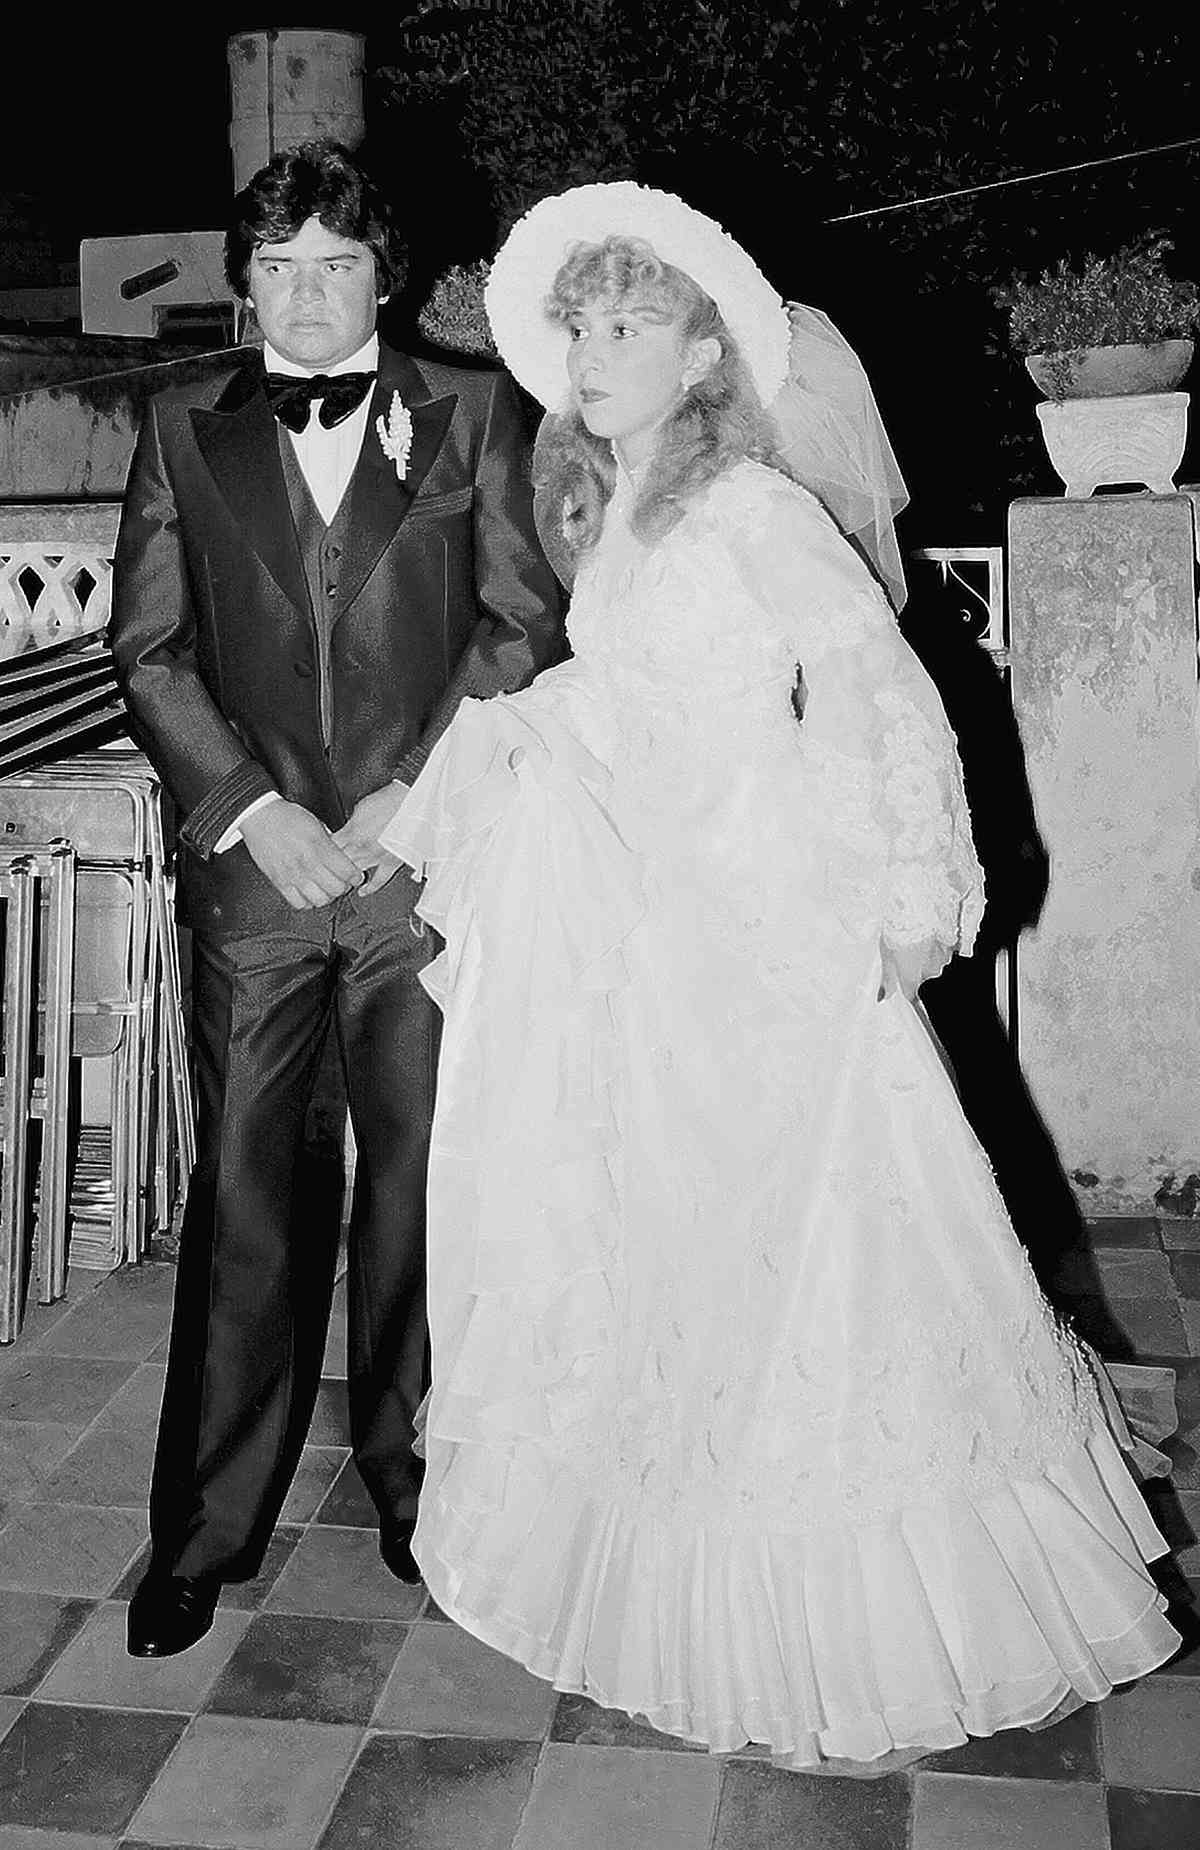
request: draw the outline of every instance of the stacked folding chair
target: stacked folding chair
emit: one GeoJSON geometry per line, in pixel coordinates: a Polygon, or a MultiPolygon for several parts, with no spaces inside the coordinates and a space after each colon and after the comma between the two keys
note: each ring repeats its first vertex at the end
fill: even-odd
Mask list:
{"type": "Polygon", "coordinates": [[[65,1288],[68,1217],[68,1119],[71,1040],[71,981],[75,911],[75,854],[70,844],[60,840],[44,851],[0,852],[0,899],[3,903],[4,957],[2,1032],[3,1069],[0,1075],[0,1327],[0,1342],[12,1341],[20,1328],[26,1292],[27,1248],[25,1229],[30,1200],[30,1130],[41,1120],[38,1205],[38,1284],[41,1301],[52,1302],[65,1288]]]}
{"type": "MultiPolygon", "coordinates": [[[[160,787],[146,760],[134,750],[103,750],[38,767],[0,780],[0,833],[15,860],[30,856],[29,844],[61,838],[74,849],[75,867],[71,1056],[109,1061],[109,1123],[78,1126],[73,1142],[73,1175],[69,1200],[71,1264],[109,1268],[142,1256],[154,1232],[167,1229],[194,1157],[194,1135],[185,1046],[178,947],[170,906],[160,787]]],[[[42,994],[53,986],[49,973],[42,971],[42,994]]]]}
{"type": "Polygon", "coordinates": [[[0,659],[0,775],[61,757],[80,749],[127,735],[127,720],[116,683],[112,657],[99,632],[0,659]]]}
{"type": "Polygon", "coordinates": [[[126,721],[104,637],[117,506],[0,507],[0,914],[4,977],[0,1080],[0,1344],[17,1335],[32,1267],[40,1300],[50,1303],[65,1290],[67,1263],[108,1269],[143,1255],[154,1232],[169,1229],[195,1155],[176,931],[172,913],[160,785],[146,759],[126,743],[126,721]],[[83,1062],[107,1079],[107,1122],[82,1122],[83,1062]]]}

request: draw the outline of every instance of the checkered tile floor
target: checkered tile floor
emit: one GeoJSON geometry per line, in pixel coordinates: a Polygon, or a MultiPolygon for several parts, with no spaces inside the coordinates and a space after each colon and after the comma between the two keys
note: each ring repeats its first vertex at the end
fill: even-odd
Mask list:
{"type": "Polygon", "coordinates": [[[1163,1581],[1190,1640],[1178,1659],[1141,1685],[1040,1734],[1003,1733],[874,1783],[779,1773],[752,1755],[713,1759],[576,1697],[560,1697],[441,1618],[422,1590],[400,1587],[379,1564],[369,1507],[347,1454],[341,1333],[335,1325],[312,1439],[259,1581],[227,1590],[212,1633],[188,1655],[155,1664],[124,1655],[125,1603],[145,1553],[145,1502],[174,1270],[160,1263],[108,1276],[74,1274],[65,1304],[34,1312],[0,1366],[0,1850],[160,1850],[165,1845],[252,1850],[776,1850],[1140,1850],[1196,1850],[1200,1843],[1200,1637],[1192,1611],[1200,1576],[1200,1221],[1097,1221],[1062,1273],[1084,1329],[1114,1354],[1174,1363],[1181,1419],[1172,1488],[1153,1500],[1177,1553],[1163,1581]]]}

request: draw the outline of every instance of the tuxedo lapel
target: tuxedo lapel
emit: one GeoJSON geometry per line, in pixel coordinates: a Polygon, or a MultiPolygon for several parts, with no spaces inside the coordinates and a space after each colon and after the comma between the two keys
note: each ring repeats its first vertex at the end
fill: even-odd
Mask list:
{"type": "Polygon", "coordinates": [[[274,580],[301,612],[309,613],[310,602],[279,454],[277,424],[261,389],[261,367],[251,364],[234,376],[211,411],[196,409],[190,412],[197,445],[226,503],[274,580]]]}
{"type": "Polygon", "coordinates": [[[345,613],[397,533],[445,439],[458,398],[453,393],[433,400],[418,367],[406,356],[381,347],[379,372],[362,447],[351,487],[350,529],[338,603],[339,614],[345,613]],[[396,392],[412,419],[412,442],[403,481],[398,476],[394,462],[386,456],[379,438],[378,419],[386,421],[396,392]]]}

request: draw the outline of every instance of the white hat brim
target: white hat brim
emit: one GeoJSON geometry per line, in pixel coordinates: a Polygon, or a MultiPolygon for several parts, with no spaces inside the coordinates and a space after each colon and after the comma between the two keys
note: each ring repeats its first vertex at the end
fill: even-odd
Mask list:
{"type": "Polygon", "coordinates": [[[789,325],[785,304],[747,252],[714,221],[671,194],[625,181],[581,186],[539,201],[513,228],[493,262],[485,292],[486,309],[498,353],[519,383],[547,409],[557,410],[567,401],[567,329],[549,319],[545,306],[558,272],[576,242],[598,243],[613,235],[643,238],[659,258],[689,275],[716,303],[739,348],[763,404],[768,406],[783,385],[788,365],[789,325]]]}

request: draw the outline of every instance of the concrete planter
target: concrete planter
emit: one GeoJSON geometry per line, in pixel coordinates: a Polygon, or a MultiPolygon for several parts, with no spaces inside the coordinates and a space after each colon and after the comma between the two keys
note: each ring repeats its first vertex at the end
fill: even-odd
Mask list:
{"type": "Polygon", "coordinates": [[[1026,369],[1044,395],[1052,400],[1140,395],[1172,391],[1182,381],[1191,363],[1195,343],[1189,339],[1167,339],[1149,345],[1129,344],[1088,348],[1069,354],[1036,354],[1025,357],[1026,369]],[[1069,364],[1055,377],[1055,361],[1065,361],[1069,364]]]}
{"type": "Polygon", "coordinates": [[[1069,399],[1036,406],[1051,463],[1064,484],[1067,498],[1086,498],[1099,486],[1142,485],[1159,494],[1175,493],[1174,475],[1180,464],[1186,443],[1189,394],[1174,392],[1069,399]]]}

